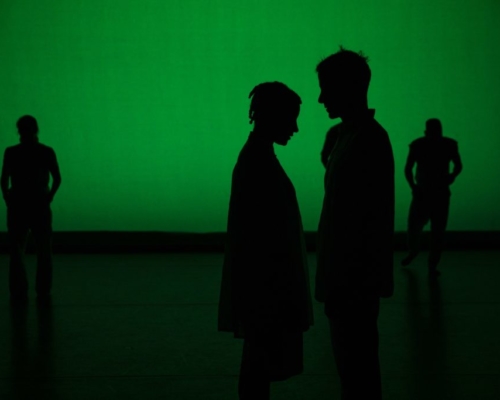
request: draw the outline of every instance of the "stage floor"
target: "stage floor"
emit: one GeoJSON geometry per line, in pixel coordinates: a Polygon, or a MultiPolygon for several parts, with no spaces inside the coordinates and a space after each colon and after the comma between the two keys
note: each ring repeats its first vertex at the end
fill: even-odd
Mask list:
{"type": "MultiPolygon", "coordinates": [[[[1,254],[0,288],[4,288],[0,297],[0,315],[4,328],[0,328],[0,399],[11,400],[46,399],[50,400],[151,399],[188,400],[237,400],[237,385],[242,343],[230,334],[217,332],[217,309],[221,272],[222,254],[197,254],[55,255],[53,303],[51,308],[37,308],[34,293],[34,256],[27,257],[30,285],[30,302],[26,313],[11,311],[8,293],[8,257],[1,254]]],[[[381,367],[385,400],[498,400],[500,396],[500,252],[445,252],[440,267],[442,274],[433,285],[427,279],[425,252],[408,268],[398,266],[404,253],[395,253],[395,296],[382,300],[379,322],[381,367]]],[[[327,321],[321,304],[314,301],[315,325],[304,336],[305,370],[302,375],[283,382],[272,384],[272,400],[339,400],[339,386],[329,340],[327,321]]],[[[312,253],[310,259],[311,282],[314,283],[315,261],[312,253]]]]}

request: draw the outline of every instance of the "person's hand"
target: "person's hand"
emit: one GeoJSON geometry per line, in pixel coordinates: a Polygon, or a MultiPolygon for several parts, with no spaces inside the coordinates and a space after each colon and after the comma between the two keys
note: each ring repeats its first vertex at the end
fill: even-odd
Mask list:
{"type": "Polygon", "coordinates": [[[455,180],[455,176],[453,174],[449,174],[448,177],[448,185],[449,185],[453,184],[455,180]]]}
{"type": "Polygon", "coordinates": [[[49,192],[50,193],[47,193],[46,199],[49,205],[53,200],[54,196],[53,194],[49,192]]]}

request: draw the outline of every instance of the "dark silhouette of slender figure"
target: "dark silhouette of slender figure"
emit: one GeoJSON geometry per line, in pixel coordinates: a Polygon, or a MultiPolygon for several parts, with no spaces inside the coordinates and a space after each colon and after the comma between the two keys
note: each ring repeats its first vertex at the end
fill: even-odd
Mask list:
{"type": "Polygon", "coordinates": [[[55,153],[53,149],[39,142],[38,137],[38,124],[34,117],[27,115],[20,118],[17,123],[20,140],[20,144],[6,148],[4,155],[1,178],[1,186],[3,197],[7,206],[7,223],[10,251],[9,281],[11,300],[15,302],[26,302],[28,292],[28,283],[24,261],[24,252],[29,232],[31,231],[35,240],[37,256],[36,290],[38,300],[48,301],[50,297],[52,278],[52,256],[51,247],[52,225],[52,214],[50,205],[61,183],[61,177],[55,153]],[[53,177],[52,186],[49,190],[49,174],[53,177]]]}
{"type": "Polygon", "coordinates": [[[341,49],[318,64],[317,70],[321,92],[318,101],[324,105],[330,119],[341,118],[342,122],[330,130],[329,137],[336,140],[328,156],[325,178],[325,193],[318,234],[316,288],[315,295],[317,300],[325,303],[325,313],[329,319],[333,351],[341,383],[341,399],[346,400],[362,399],[381,400],[382,394],[378,350],[378,320],[380,297],[390,297],[393,292],[394,179],[394,162],[392,148],[387,132],[374,118],[375,110],[368,108],[367,95],[371,74],[367,61],[363,54],[341,49]]]}
{"type": "Polygon", "coordinates": [[[274,143],[284,146],[298,129],[297,120],[299,114],[301,101],[299,96],[285,85],[276,81],[258,85],[251,91],[250,123],[254,122],[254,128],[240,153],[233,171],[227,230],[227,240],[222,277],[219,307],[218,330],[232,332],[236,338],[244,338],[243,350],[239,381],[239,399],[265,400],[270,398],[270,382],[284,380],[301,373],[303,369],[303,334],[313,322],[311,297],[308,279],[306,254],[301,217],[294,187],[274,153],[274,143]]]}
{"type": "Polygon", "coordinates": [[[457,141],[443,136],[441,121],[434,118],[426,121],[425,136],[415,140],[410,145],[410,149],[405,168],[405,176],[412,190],[413,197],[411,202],[408,220],[408,239],[409,253],[402,261],[403,266],[408,266],[420,251],[420,236],[425,225],[431,221],[431,240],[428,261],[429,276],[439,276],[440,272],[437,269],[441,256],[448,217],[451,192],[449,187],[462,170],[462,164],[458,149],[457,141]],[[453,172],[449,173],[450,161],[454,164],[453,172]],[[413,166],[417,164],[415,181],[413,174],[413,166]]]}

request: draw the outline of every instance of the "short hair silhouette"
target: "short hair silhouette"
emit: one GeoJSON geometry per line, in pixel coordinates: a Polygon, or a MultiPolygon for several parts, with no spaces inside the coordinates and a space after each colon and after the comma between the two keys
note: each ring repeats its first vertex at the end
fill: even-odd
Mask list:
{"type": "Polygon", "coordinates": [[[442,136],[442,125],[440,120],[436,118],[431,118],[426,121],[426,135],[433,136],[442,136]]]}
{"type": "Polygon", "coordinates": [[[316,67],[316,71],[320,77],[327,80],[332,79],[339,79],[343,83],[345,88],[353,89],[357,91],[361,94],[366,94],[368,89],[371,78],[371,71],[368,64],[369,59],[361,52],[356,52],[346,49],[341,45],[339,51],[322,60],[316,67]]]}
{"type": "Polygon", "coordinates": [[[266,119],[274,114],[282,112],[287,112],[290,107],[299,106],[302,102],[300,96],[286,85],[278,81],[261,83],[253,88],[249,95],[251,99],[250,109],[249,113],[250,123],[254,122],[258,118],[266,119]]]}
{"type": "Polygon", "coordinates": [[[25,115],[21,117],[20,117],[16,124],[17,126],[18,131],[21,136],[28,135],[36,135],[39,131],[37,121],[33,116],[29,115],[25,115]]]}

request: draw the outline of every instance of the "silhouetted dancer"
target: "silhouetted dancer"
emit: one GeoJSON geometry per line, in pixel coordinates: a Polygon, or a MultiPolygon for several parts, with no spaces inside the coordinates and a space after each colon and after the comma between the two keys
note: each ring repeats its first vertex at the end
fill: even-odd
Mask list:
{"type": "Polygon", "coordinates": [[[259,84],[251,92],[250,123],[254,122],[254,128],[240,153],[233,171],[227,230],[227,240],[222,277],[219,309],[218,330],[232,332],[236,338],[244,338],[243,350],[239,382],[239,396],[240,400],[253,399],[265,400],[270,398],[270,382],[284,380],[301,373],[303,369],[303,332],[308,330],[313,321],[311,298],[301,217],[294,187],[274,153],[273,143],[284,146],[298,129],[297,120],[299,114],[301,101],[299,96],[285,85],[277,82],[259,84]]]}
{"type": "Polygon", "coordinates": [[[50,204],[61,183],[61,177],[54,149],[38,142],[38,124],[34,117],[27,115],[18,119],[17,126],[20,137],[20,144],[5,148],[1,179],[1,186],[4,200],[7,206],[7,223],[10,251],[9,281],[11,301],[21,303],[27,301],[28,289],[28,282],[24,262],[24,253],[29,231],[33,234],[36,246],[37,257],[36,289],[38,301],[47,301],[50,297],[52,278],[52,256],[51,247],[52,225],[52,214],[50,204]],[[52,186],[49,191],[49,183],[50,173],[53,178],[52,186]]]}
{"type": "Polygon", "coordinates": [[[434,118],[426,121],[425,136],[415,140],[410,145],[410,149],[405,168],[405,176],[412,190],[412,200],[408,220],[408,238],[409,254],[400,262],[404,266],[408,266],[417,255],[420,249],[420,236],[424,227],[430,219],[431,225],[431,233],[430,250],[428,260],[428,270],[430,276],[439,276],[437,266],[440,260],[448,217],[451,192],[449,187],[462,170],[462,164],[458,149],[457,141],[443,136],[441,121],[434,118]],[[414,181],[413,168],[416,163],[416,181],[414,181]],[[454,165],[453,172],[449,172],[451,161],[454,165]]]}
{"type": "Polygon", "coordinates": [[[390,297],[393,292],[394,179],[394,162],[391,144],[387,132],[374,118],[375,110],[368,108],[367,94],[371,75],[366,56],[342,48],[318,64],[317,70],[321,92],[318,101],[324,105],[330,119],[341,118],[342,122],[333,128],[337,140],[328,158],[325,180],[325,193],[318,234],[316,289],[315,295],[317,300],[325,303],[325,313],[329,319],[333,351],[340,379],[342,400],[381,399],[381,382],[378,351],[378,320],[380,297],[390,297]]]}

